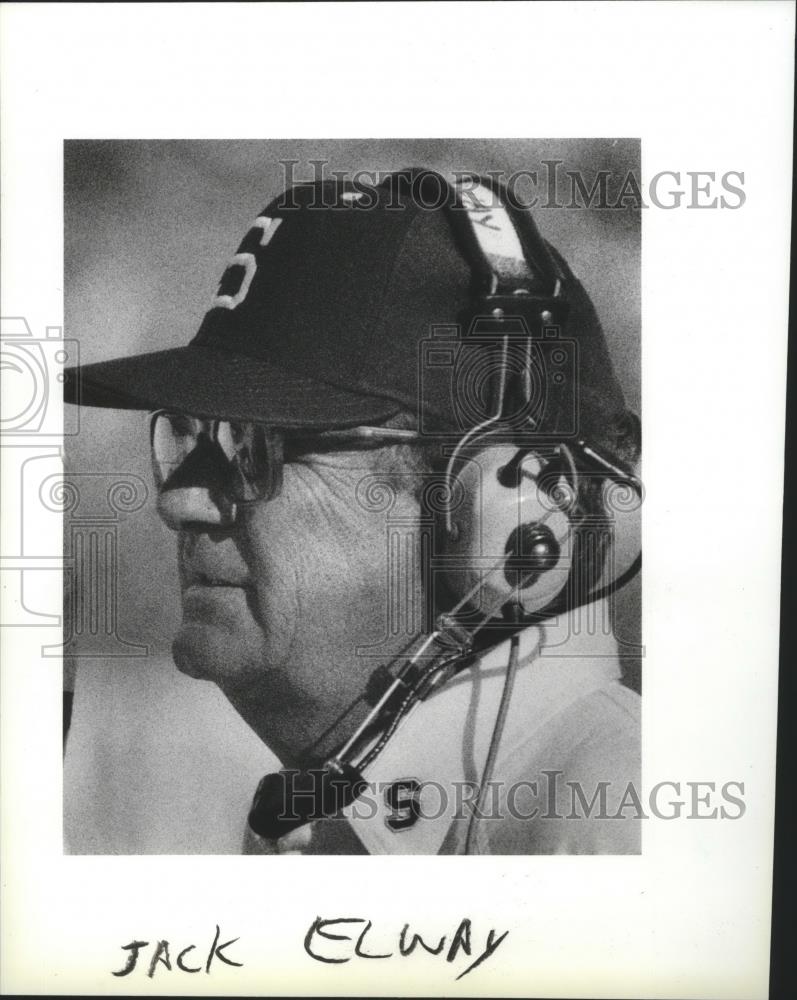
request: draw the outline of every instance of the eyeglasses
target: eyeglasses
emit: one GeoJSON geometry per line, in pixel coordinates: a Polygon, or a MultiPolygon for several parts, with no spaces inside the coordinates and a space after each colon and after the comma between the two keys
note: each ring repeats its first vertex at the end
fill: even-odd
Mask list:
{"type": "Polygon", "coordinates": [[[200,459],[200,449],[209,449],[226,460],[229,473],[226,492],[235,504],[248,504],[275,498],[281,490],[283,463],[311,453],[349,449],[365,449],[420,440],[421,435],[415,430],[367,426],[309,434],[296,431],[288,432],[249,421],[237,421],[206,419],[179,413],[156,411],[151,416],[150,435],[154,477],[158,490],[165,488],[192,455],[200,459]]]}

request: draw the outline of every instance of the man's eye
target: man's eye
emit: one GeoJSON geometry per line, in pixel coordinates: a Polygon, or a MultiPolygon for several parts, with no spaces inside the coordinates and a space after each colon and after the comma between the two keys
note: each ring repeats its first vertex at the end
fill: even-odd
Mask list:
{"type": "Polygon", "coordinates": [[[248,450],[251,445],[252,437],[251,425],[232,421],[220,421],[217,428],[216,439],[218,444],[228,459],[248,450]]]}
{"type": "Polygon", "coordinates": [[[179,438],[192,436],[195,433],[198,422],[195,418],[182,414],[169,414],[167,418],[172,432],[175,437],[179,438]]]}
{"type": "Polygon", "coordinates": [[[251,438],[253,430],[251,424],[246,424],[230,420],[227,424],[232,441],[237,445],[251,438]]]}

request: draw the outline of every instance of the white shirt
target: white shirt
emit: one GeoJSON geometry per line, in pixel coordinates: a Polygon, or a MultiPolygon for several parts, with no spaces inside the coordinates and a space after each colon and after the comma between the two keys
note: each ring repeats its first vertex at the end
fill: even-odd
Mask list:
{"type": "MultiPolygon", "coordinates": [[[[584,615],[574,612],[555,623],[531,627],[520,633],[519,662],[488,793],[471,838],[472,853],[511,854],[639,853],[640,831],[633,795],[640,794],[640,697],[621,684],[615,639],[599,629],[606,614],[584,615]]],[[[508,641],[492,649],[407,714],[389,743],[363,775],[369,784],[366,794],[336,817],[307,824],[274,842],[246,832],[246,853],[339,853],[410,854],[464,853],[472,808],[482,779],[506,677],[510,645],[508,641]]]]}

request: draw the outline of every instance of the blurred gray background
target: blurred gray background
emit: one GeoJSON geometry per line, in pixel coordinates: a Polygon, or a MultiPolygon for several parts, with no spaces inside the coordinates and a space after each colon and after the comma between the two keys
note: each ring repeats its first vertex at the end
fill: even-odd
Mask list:
{"type": "MultiPolygon", "coordinates": [[[[71,141],[65,142],[65,336],[79,341],[82,364],[185,344],[194,336],[227,262],[256,214],[284,187],[285,169],[279,161],[293,160],[296,180],[313,177],[312,160],[328,160],[327,171],[392,170],[415,165],[446,171],[535,170],[540,174],[536,220],[542,232],[564,255],[595,301],[629,406],[640,412],[640,212],[633,206],[615,209],[546,207],[543,160],[562,160],[560,171],[581,171],[589,186],[598,170],[611,170],[614,190],[630,169],[639,177],[640,147],[637,139],[549,140],[357,139],[347,140],[213,141],[71,141]]],[[[174,536],[155,515],[151,487],[147,416],[141,413],[82,409],[79,434],[65,440],[68,473],[134,473],[150,485],[150,498],[141,510],[118,517],[118,636],[162,653],[168,650],[179,615],[174,536]]],[[[640,591],[636,580],[617,597],[617,639],[629,645],[624,661],[627,683],[639,688],[639,657],[631,648],[639,643],[640,591]]],[[[569,186],[561,184],[560,201],[570,201],[569,186]]],[[[530,180],[518,188],[524,197],[533,193],[530,180]]],[[[136,670],[137,659],[128,659],[129,670],[136,670]]]]}

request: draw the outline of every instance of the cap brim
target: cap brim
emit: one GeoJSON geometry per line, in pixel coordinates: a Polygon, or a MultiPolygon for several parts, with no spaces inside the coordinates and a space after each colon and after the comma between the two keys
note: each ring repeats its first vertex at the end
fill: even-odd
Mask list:
{"type": "Polygon", "coordinates": [[[396,414],[403,407],[395,400],[354,393],[318,380],[298,376],[258,359],[216,351],[199,344],[66,369],[64,396],[66,402],[87,406],[140,410],[170,409],[198,416],[240,420],[255,420],[279,427],[306,428],[342,427],[384,420],[396,414]]]}

